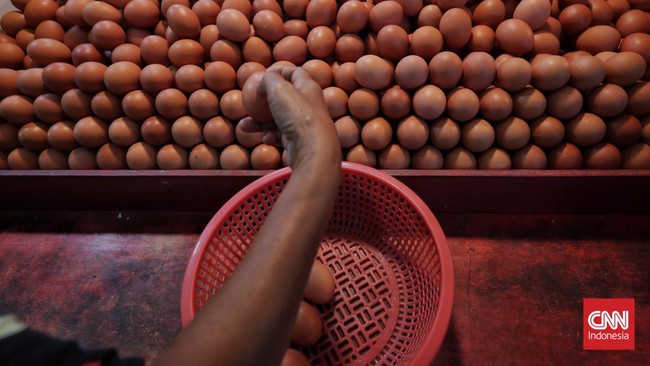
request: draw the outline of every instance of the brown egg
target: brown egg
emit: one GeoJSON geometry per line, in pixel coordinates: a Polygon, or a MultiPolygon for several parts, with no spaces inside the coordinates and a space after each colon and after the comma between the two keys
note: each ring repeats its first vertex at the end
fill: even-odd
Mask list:
{"type": "Polygon", "coordinates": [[[408,35],[404,29],[397,25],[385,25],[378,33],[376,38],[378,50],[380,55],[392,61],[399,61],[408,54],[410,45],[408,35]]]}
{"type": "Polygon", "coordinates": [[[7,123],[0,123],[0,150],[4,150],[8,151],[13,149],[19,147],[20,145],[18,138],[18,133],[19,129],[17,126],[7,123]]]}
{"type": "Polygon", "coordinates": [[[513,18],[521,20],[525,22],[534,30],[541,28],[546,22],[551,13],[551,3],[546,0],[522,0],[517,6],[514,11],[513,18]]]}
{"type": "MultiPolygon", "coordinates": [[[[361,57],[365,54],[365,46],[364,42],[358,35],[354,34],[345,34],[340,37],[336,42],[334,50],[337,58],[340,62],[355,62],[361,57]]],[[[308,47],[309,45],[309,38],[308,40],[308,47]]]]}
{"type": "Polygon", "coordinates": [[[572,35],[577,34],[585,30],[591,24],[592,18],[591,10],[585,5],[581,4],[572,4],[563,9],[559,15],[559,21],[562,27],[562,32],[566,35],[572,35]]]}
{"type": "MultiPolygon", "coordinates": [[[[160,19],[160,10],[155,2],[148,0],[130,0],[126,5],[123,12],[125,20],[133,27],[142,28],[149,28],[155,26],[160,19]]],[[[168,14],[168,21],[175,19],[168,14]]]]}
{"type": "Polygon", "coordinates": [[[129,169],[136,170],[155,169],[157,165],[157,152],[155,148],[151,146],[144,142],[138,142],[130,146],[126,155],[126,161],[129,169]]]}
{"type": "Polygon", "coordinates": [[[206,142],[215,147],[223,147],[229,145],[235,141],[235,129],[231,121],[219,116],[210,119],[204,126],[203,133],[206,142]]]}
{"type": "Polygon", "coordinates": [[[47,139],[47,134],[48,126],[42,123],[34,122],[28,122],[22,126],[19,130],[18,135],[18,140],[22,146],[30,150],[35,151],[41,151],[50,146],[47,139]]]}
{"type": "Polygon", "coordinates": [[[559,169],[563,170],[570,169],[580,169],[582,165],[582,154],[576,146],[572,144],[564,142],[550,150],[547,154],[548,162],[548,169],[559,169]]]}
{"type": "Polygon", "coordinates": [[[155,106],[158,113],[164,117],[170,119],[175,119],[185,115],[188,111],[188,100],[184,93],[177,89],[169,88],[158,93],[155,99],[155,106]]]}
{"type": "Polygon", "coordinates": [[[231,90],[235,87],[236,77],[236,73],[232,66],[222,61],[216,61],[209,64],[205,69],[205,82],[208,88],[217,93],[222,93],[231,90]]]}
{"type": "Polygon", "coordinates": [[[245,147],[251,148],[260,144],[263,143],[263,139],[266,134],[266,132],[262,125],[249,119],[245,119],[237,123],[235,127],[235,136],[238,143],[245,147]]]}
{"type": "Polygon", "coordinates": [[[505,19],[506,13],[506,9],[504,3],[500,0],[486,0],[481,2],[480,2],[474,10],[472,16],[473,23],[477,25],[486,25],[494,29],[505,19]]]}
{"type": "Polygon", "coordinates": [[[321,60],[315,59],[306,62],[302,66],[319,85],[322,88],[327,88],[332,84],[333,76],[332,68],[328,64],[321,60]]]}
{"type": "Polygon", "coordinates": [[[248,169],[250,166],[250,157],[248,151],[243,147],[239,145],[234,144],[226,147],[221,153],[219,159],[220,165],[222,169],[229,170],[237,170],[248,169]]]}
{"type": "Polygon", "coordinates": [[[302,352],[289,348],[285,353],[281,362],[280,366],[306,366],[311,365],[309,361],[302,352]]]}
{"type": "Polygon", "coordinates": [[[397,139],[400,145],[409,150],[416,150],[424,146],[429,139],[429,129],[427,124],[421,119],[415,116],[409,116],[399,122],[396,132],[397,139]]]}
{"type": "Polygon", "coordinates": [[[570,84],[579,90],[584,91],[591,89],[599,85],[604,80],[605,74],[605,68],[604,63],[594,56],[585,56],[581,57],[578,57],[571,61],[570,62],[570,69],[571,75],[570,84]]]}
{"type": "Polygon", "coordinates": [[[335,128],[336,128],[340,144],[344,148],[348,148],[353,146],[359,143],[360,136],[361,132],[361,124],[357,120],[349,116],[345,116],[338,119],[335,123],[335,128]]]}
{"type": "MultiPolygon", "coordinates": [[[[33,61],[39,65],[46,66],[54,62],[69,62],[71,54],[70,48],[61,42],[52,39],[43,38],[39,39],[36,39],[27,46],[26,54],[30,56],[33,61]]],[[[2,67],[16,68],[14,67],[19,63],[14,61],[14,55],[19,55],[21,60],[24,55],[20,49],[14,51],[10,46],[17,47],[5,42],[0,44],[0,50],[5,57],[3,58],[4,62],[0,63],[1,68],[2,67]],[[4,65],[5,62],[9,62],[9,64],[4,65]]]]}
{"type": "Polygon", "coordinates": [[[41,22],[54,19],[58,6],[56,2],[52,0],[30,0],[26,5],[23,11],[27,25],[34,27],[38,26],[41,22]]]}
{"type": "Polygon", "coordinates": [[[376,4],[370,9],[369,14],[368,21],[372,30],[378,33],[380,29],[387,25],[399,25],[404,15],[402,6],[398,2],[387,0],[376,4]]]}
{"type": "Polygon", "coordinates": [[[289,61],[296,65],[300,65],[307,59],[307,44],[305,40],[296,36],[286,36],[273,47],[273,58],[277,61],[289,61]]]}
{"type": "Polygon", "coordinates": [[[203,125],[198,119],[188,116],[182,116],[173,123],[171,129],[171,133],[174,140],[178,145],[188,148],[191,148],[200,143],[203,142],[203,133],[202,135],[203,125]]]}
{"type": "Polygon", "coordinates": [[[515,117],[510,117],[498,123],[495,128],[496,142],[502,147],[509,150],[516,150],[521,148],[529,142],[531,134],[530,128],[526,122],[519,118],[515,117]]]}
{"type": "Polygon", "coordinates": [[[444,157],[440,151],[434,147],[430,145],[426,145],[418,150],[411,154],[411,165],[413,169],[442,169],[444,161],[444,157]]]}
{"type": "Polygon", "coordinates": [[[616,29],[607,25],[597,25],[586,30],[577,38],[576,47],[579,50],[583,50],[595,55],[596,54],[603,51],[612,51],[616,50],[621,39],[620,35],[616,29]]]}
{"type": "Polygon", "coordinates": [[[417,22],[418,27],[430,26],[437,28],[439,27],[440,20],[442,16],[442,10],[436,5],[430,4],[424,6],[420,11],[418,15],[417,22]]]}
{"type": "Polygon", "coordinates": [[[518,150],[513,154],[512,159],[512,169],[545,169],[547,165],[547,158],[543,150],[535,145],[526,145],[526,146],[518,150]]]}
{"type": "MultiPolygon", "coordinates": [[[[65,32],[63,40],[64,45],[68,47],[69,49],[73,49],[79,45],[84,44],[90,43],[99,48],[103,48],[91,41],[90,35],[92,28],[83,26],[77,26],[72,27],[65,32]]],[[[110,39],[111,36],[108,32],[107,28],[111,28],[114,25],[109,25],[110,21],[103,21],[108,23],[103,23],[98,27],[99,31],[97,32],[101,37],[103,40],[105,36],[110,39]]],[[[116,36],[119,38],[121,35],[118,30],[116,36]]]]}
{"type": "Polygon", "coordinates": [[[642,56],[634,52],[620,52],[607,59],[604,63],[606,75],[605,80],[606,82],[616,84],[622,86],[628,86],[633,84],[642,78],[646,70],[646,62],[642,56]]]}
{"type": "Polygon", "coordinates": [[[505,90],[512,92],[518,91],[524,88],[532,79],[532,67],[526,60],[517,57],[513,57],[502,62],[496,69],[496,80],[499,86],[505,90]]]}
{"type": "Polygon", "coordinates": [[[588,56],[592,56],[592,55],[585,51],[569,51],[571,52],[564,53],[563,57],[565,58],[571,63],[575,60],[579,58],[588,56]]]}
{"type": "Polygon", "coordinates": [[[293,18],[304,18],[306,11],[307,6],[309,2],[308,0],[285,0],[282,5],[285,13],[288,17],[293,18]]]}
{"type": "Polygon", "coordinates": [[[19,74],[16,70],[5,68],[0,68],[0,80],[4,80],[0,85],[0,98],[4,98],[8,96],[17,94],[19,91],[17,85],[18,76],[25,73],[23,72],[19,74]]]}
{"type": "Polygon", "coordinates": [[[413,97],[413,109],[416,115],[428,120],[432,120],[438,118],[444,112],[446,105],[446,97],[443,91],[439,88],[433,85],[425,85],[416,91],[413,97]]]}
{"type": "Polygon", "coordinates": [[[373,150],[380,150],[386,147],[391,142],[392,136],[392,127],[383,117],[377,117],[365,123],[362,128],[361,134],[361,138],[365,146],[373,150]]]}
{"type": "Polygon", "coordinates": [[[629,0],[608,0],[608,2],[612,8],[613,12],[613,17],[614,19],[618,19],[623,13],[629,10],[630,10],[630,5],[628,1],[629,0]]]}
{"type": "Polygon", "coordinates": [[[41,152],[38,158],[38,164],[40,169],[45,170],[63,170],[69,168],[68,163],[68,154],[57,150],[53,148],[48,148],[41,152]]]}
{"type": "MultiPolygon", "coordinates": [[[[90,105],[92,111],[96,116],[105,120],[114,120],[122,115],[121,102],[121,98],[107,91],[103,91],[96,94],[92,99],[90,105]]],[[[63,103],[68,91],[62,98],[62,105],[65,111],[66,109],[63,103]]],[[[81,91],[74,93],[82,96],[81,91]]],[[[87,94],[85,98],[90,98],[87,94]]]]}
{"type": "Polygon", "coordinates": [[[569,141],[579,146],[591,146],[601,141],[605,137],[606,131],[606,124],[601,118],[594,114],[588,113],[581,113],[566,123],[566,136],[569,141]]]}
{"type": "Polygon", "coordinates": [[[247,113],[242,100],[242,92],[239,90],[231,90],[222,95],[220,102],[220,109],[223,115],[228,118],[232,120],[238,120],[244,117],[247,113]]]}
{"type": "Polygon", "coordinates": [[[253,169],[258,170],[266,170],[275,169],[280,167],[281,161],[281,157],[280,153],[276,147],[269,145],[264,144],[260,144],[253,149],[250,156],[250,162],[253,169]]]}
{"type": "Polygon", "coordinates": [[[46,88],[56,93],[61,94],[65,93],[67,91],[76,87],[74,80],[75,67],[71,64],[59,62],[55,62],[45,67],[42,72],[43,83],[46,88]]]}
{"type": "Polygon", "coordinates": [[[94,62],[103,63],[104,59],[103,53],[99,51],[96,47],[89,43],[84,43],[74,47],[71,53],[71,57],[74,65],[78,66],[83,63],[88,62],[94,62]]]}
{"type": "Polygon", "coordinates": [[[495,139],[495,135],[494,128],[486,121],[482,119],[474,119],[463,126],[461,133],[461,139],[464,147],[473,152],[481,152],[486,150],[491,147],[495,139]]]}
{"type": "Polygon", "coordinates": [[[74,127],[74,132],[75,138],[83,147],[94,148],[98,147],[109,141],[108,134],[108,124],[99,118],[93,117],[84,117],[77,122],[74,127]]]}
{"type": "Polygon", "coordinates": [[[49,145],[56,149],[60,151],[68,151],[74,149],[78,145],[74,135],[74,127],[75,123],[71,121],[61,121],[54,124],[48,129],[47,134],[47,138],[49,145]]]}
{"type": "Polygon", "coordinates": [[[532,85],[539,90],[547,91],[557,89],[563,86],[569,81],[571,74],[569,63],[565,58],[555,55],[548,55],[545,57],[537,58],[531,63],[532,69],[532,85]]]}
{"type": "Polygon", "coordinates": [[[32,42],[34,38],[33,30],[29,29],[25,29],[20,31],[19,31],[15,38],[16,43],[23,51],[27,49],[28,44],[32,42]]]}
{"type": "Polygon", "coordinates": [[[623,169],[650,169],[650,145],[642,143],[638,143],[631,147],[624,150],[622,158],[623,162],[623,169]]]}
{"type": "MultiPolygon", "coordinates": [[[[218,28],[212,21],[211,24],[205,25],[201,30],[199,37],[199,42],[202,46],[204,50],[204,54],[206,55],[210,54],[211,47],[218,41],[220,37],[219,33],[218,28]]],[[[211,3],[218,6],[216,3],[211,0],[199,0],[200,2],[211,3]]],[[[213,19],[217,18],[215,16],[213,19]]]]}
{"type": "Polygon", "coordinates": [[[336,21],[343,33],[356,33],[362,30],[365,26],[369,17],[369,9],[360,1],[356,0],[352,0],[341,4],[341,5],[337,13],[336,21]]]}
{"type": "Polygon", "coordinates": [[[14,95],[4,98],[0,103],[0,116],[10,123],[17,125],[22,125],[34,119],[33,108],[33,100],[27,97],[20,95],[14,95]]]}
{"type": "Polygon", "coordinates": [[[475,157],[470,151],[462,147],[458,147],[452,150],[451,150],[445,154],[444,163],[444,169],[477,169],[477,162],[475,157]]]}
{"type": "Polygon", "coordinates": [[[410,43],[412,53],[421,57],[427,60],[429,60],[441,51],[443,44],[443,37],[439,30],[431,26],[422,26],[414,31],[411,36],[410,43]]]}
{"type": "Polygon", "coordinates": [[[161,91],[172,87],[174,82],[174,74],[165,66],[158,64],[150,64],[143,68],[140,74],[139,79],[141,85],[143,89],[151,93],[155,94],[161,91]]]}
{"type": "Polygon", "coordinates": [[[237,84],[241,89],[249,76],[257,72],[264,71],[267,69],[261,64],[256,62],[246,62],[239,67],[236,73],[237,84]]]}
{"type": "Polygon", "coordinates": [[[170,64],[168,55],[169,47],[169,42],[165,38],[155,35],[149,35],[142,39],[140,47],[141,58],[148,64],[160,64],[166,66],[170,64]]]}
{"type": "Polygon", "coordinates": [[[16,85],[18,90],[23,94],[27,96],[33,97],[37,97],[42,94],[46,93],[46,91],[42,75],[44,69],[38,68],[34,68],[25,70],[18,73],[16,80],[16,85]]]}
{"type": "Polygon", "coordinates": [[[482,170],[508,170],[512,168],[512,161],[508,153],[504,150],[497,147],[493,147],[479,154],[478,164],[478,168],[482,170]]]}
{"type": "Polygon", "coordinates": [[[530,123],[531,137],[531,142],[543,148],[550,148],[557,145],[564,139],[565,129],[561,121],[551,116],[543,116],[534,120],[530,123]]]}
{"type": "Polygon", "coordinates": [[[104,74],[104,82],[108,90],[113,93],[119,95],[123,95],[140,87],[139,79],[141,71],[139,66],[131,62],[126,61],[122,61],[109,65],[104,74]]]}
{"type": "Polygon", "coordinates": [[[169,144],[164,146],[158,151],[157,156],[157,164],[160,169],[170,170],[177,169],[186,169],[188,166],[188,153],[186,149],[178,145],[174,144],[169,144]]]}
{"type": "Polygon", "coordinates": [[[470,51],[475,52],[490,52],[494,48],[495,42],[495,33],[493,29],[486,25],[477,25],[472,28],[471,35],[470,39],[467,46],[470,51]]]}
{"type": "Polygon", "coordinates": [[[363,145],[359,144],[349,150],[346,156],[346,161],[362,164],[367,166],[374,167],[377,165],[377,160],[376,153],[363,145]]]}
{"type": "MultiPolygon", "coordinates": [[[[241,62],[242,56],[244,61],[249,62],[255,62],[268,67],[273,62],[272,49],[265,41],[257,37],[251,37],[243,43],[241,55],[237,55],[238,49],[238,45],[233,47],[237,47],[237,51],[233,52],[227,59],[225,57],[217,58],[213,57],[214,61],[222,59],[235,67],[242,63],[241,62]]],[[[220,48],[220,45],[215,44],[213,47],[211,52],[216,52],[216,49],[220,48]]],[[[227,48],[225,44],[223,48],[227,48]]],[[[227,52],[231,52],[229,48],[227,52]]],[[[221,40],[216,43],[222,42],[221,40]]]]}
{"type": "Polygon", "coordinates": [[[137,121],[141,121],[155,114],[156,112],[154,98],[146,92],[141,90],[134,90],[125,95],[122,101],[122,108],[127,117],[137,121]]]}
{"type": "Polygon", "coordinates": [[[364,39],[365,48],[366,50],[366,54],[371,55],[379,55],[379,51],[376,38],[376,34],[372,33],[368,33],[364,39]]]}
{"type": "MultiPolygon", "coordinates": [[[[172,5],[176,4],[180,4],[189,7],[189,0],[163,0],[161,1],[160,2],[160,6],[161,14],[166,14],[168,10],[172,5]]],[[[217,3],[222,4],[223,2],[224,1],[220,1],[217,3]]],[[[116,0],[119,1],[128,1],[126,0],[116,0]]]]}
{"type": "Polygon", "coordinates": [[[219,112],[219,104],[217,95],[207,89],[199,89],[191,94],[188,101],[189,110],[192,115],[200,120],[204,121],[216,116],[219,112]]]}
{"type": "Polygon", "coordinates": [[[646,63],[650,63],[650,34],[640,33],[634,33],[624,38],[620,45],[620,51],[623,52],[629,51],[637,53],[644,57],[646,63]]]}
{"type": "Polygon", "coordinates": [[[346,93],[341,89],[337,87],[328,87],[323,90],[323,96],[329,111],[330,116],[335,119],[347,114],[348,97],[346,93]]]}
{"type": "Polygon", "coordinates": [[[33,103],[33,111],[37,118],[46,123],[51,124],[63,120],[65,117],[63,110],[61,106],[61,99],[58,95],[51,93],[46,93],[48,94],[43,94],[36,98],[33,103]]]}
{"type": "Polygon", "coordinates": [[[400,60],[395,69],[395,78],[398,85],[405,89],[415,89],[423,85],[427,81],[429,72],[428,66],[425,60],[419,56],[415,55],[408,55],[400,60]]]}
{"type": "Polygon", "coordinates": [[[586,150],[584,154],[584,164],[587,169],[616,169],[620,167],[622,160],[622,154],[614,145],[606,143],[601,143],[586,150]]]}
{"type": "Polygon", "coordinates": [[[613,17],[613,10],[606,0],[589,0],[589,4],[591,9],[592,15],[592,26],[601,25],[605,25],[609,26],[613,17]]]}
{"type": "Polygon", "coordinates": [[[329,26],[335,19],[337,15],[337,4],[335,0],[311,0],[307,6],[305,14],[305,19],[310,28],[314,28],[318,26],[329,26]]]}
{"type": "Polygon", "coordinates": [[[624,89],[617,85],[613,84],[602,84],[602,85],[592,90],[587,94],[586,99],[589,110],[600,117],[612,117],[617,115],[624,111],[628,101],[628,97],[624,89]]]}
{"type": "MultiPolygon", "coordinates": [[[[141,52],[139,47],[133,44],[123,44],[118,46],[112,51],[111,56],[111,60],[113,63],[121,61],[129,61],[134,63],[140,67],[142,63],[141,56],[141,52]]],[[[149,0],[142,0],[145,1],[151,1],[149,0]]]]}
{"type": "Polygon", "coordinates": [[[381,98],[381,111],[388,118],[396,120],[403,118],[410,112],[411,102],[410,94],[398,86],[395,86],[385,91],[381,98]]]}
{"type": "Polygon", "coordinates": [[[457,121],[467,121],[475,117],[478,113],[480,105],[478,95],[470,89],[459,87],[450,92],[447,96],[447,114],[453,119],[457,121]]]}
{"type": "Polygon", "coordinates": [[[252,3],[252,11],[254,14],[259,12],[263,10],[270,10],[282,17],[283,13],[282,8],[278,2],[274,0],[254,0],[252,3]]]}
{"type": "Polygon", "coordinates": [[[127,167],[126,152],[125,148],[116,145],[111,143],[107,143],[100,148],[97,152],[96,159],[97,165],[99,169],[107,170],[111,170],[126,169],[127,167]]]}
{"type": "Polygon", "coordinates": [[[90,42],[97,47],[107,50],[112,50],[119,45],[124,43],[126,40],[126,33],[119,24],[108,20],[103,20],[93,25],[89,35],[90,42]]]}
{"type": "Polygon", "coordinates": [[[65,4],[65,15],[68,21],[69,21],[73,24],[78,25],[87,25],[83,17],[83,9],[87,4],[92,2],[94,0],[68,0],[65,4]]]}
{"type": "MultiPolygon", "coordinates": [[[[333,53],[337,44],[337,39],[333,30],[325,26],[318,26],[310,31],[307,37],[307,41],[306,42],[309,53],[313,56],[319,58],[326,58],[333,53]]],[[[351,59],[346,61],[352,61],[351,59]]]]}
{"type": "Polygon", "coordinates": [[[573,117],[581,111],[583,106],[583,98],[581,93],[577,89],[567,86],[556,90],[547,95],[547,113],[559,119],[568,119],[573,117]]]}
{"type": "Polygon", "coordinates": [[[216,19],[216,24],[222,37],[235,42],[241,42],[247,39],[250,35],[250,24],[247,17],[239,11],[232,9],[222,9],[216,19]]]}
{"type": "Polygon", "coordinates": [[[205,86],[204,79],[204,71],[201,67],[194,65],[186,65],[179,68],[175,74],[175,80],[177,88],[186,93],[190,94],[195,91],[204,87],[205,86]]]}
{"type": "Polygon", "coordinates": [[[196,41],[189,39],[182,39],[173,43],[170,47],[168,53],[169,59],[174,66],[180,67],[191,64],[196,65],[200,65],[203,63],[204,55],[203,47],[196,41]]]}
{"type": "Polygon", "coordinates": [[[462,64],[462,81],[464,86],[476,92],[483,90],[493,83],[496,72],[496,67],[494,59],[487,52],[472,52],[465,57],[462,64]]]}
{"type": "Polygon", "coordinates": [[[440,149],[445,150],[451,149],[457,145],[461,138],[461,130],[457,123],[448,117],[441,117],[434,120],[431,124],[429,129],[430,133],[430,140],[434,146],[440,149]]]}
{"type": "Polygon", "coordinates": [[[375,55],[365,55],[357,60],[355,67],[355,79],[363,87],[374,90],[379,90],[387,87],[392,83],[394,75],[394,69],[390,62],[375,55]]]}
{"type": "Polygon", "coordinates": [[[285,36],[294,35],[292,36],[297,36],[301,38],[306,40],[308,33],[309,29],[306,22],[303,20],[295,19],[285,21],[284,26],[285,36]]]}
{"type": "Polygon", "coordinates": [[[643,11],[637,9],[633,9],[624,13],[620,16],[616,22],[616,28],[623,38],[633,33],[646,33],[650,32],[650,19],[647,14],[643,11]]]}
{"type": "Polygon", "coordinates": [[[13,150],[8,154],[7,159],[7,164],[9,169],[18,170],[28,170],[39,169],[38,160],[38,154],[22,147],[20,147],[13,150]]]}
{"type": "Polygon", "coordinates": [[[498,47],[504,51],[515,55],[527,53],[533,49],[534,43],[534,36],[530,26],[521,20],[517,19],[508,19],[499,24],[496,30],[495,35],[498,47]]]}
{"type": "Polygon", "coordinates": [[[25,17],[23,13],[18,11],[8,11],[2,15],[0,22],[0,26],[4,32],[11,37],[15,37],[17,33],[27,27],[27,23],[25,17]]]}
{"type": "Polygon", "coordinates": [[[527,87],[513,94],[512,93],[514,115],[525,120],[532,120],[542,115],[546,108],[547,102],[543,94],[537,89],[531,87],[527,87]]]}
{"type": "Polygon", "coordinates": [[[383,169],[407,169],[410,164],[410,155],[408,151],[401,146],[397,144],[390,144],[380,152],[379,157],[379,167],[383,169]]]}
{"type": "MultiPolygon", "coordinates": [[[[199,35],[201,28],[201,24],[198,16],[187,6],[180,4],[172,4],[165,14],[169,27],[178,38],[193,38],[199,35]]],[[[225,19],[233,20],[232,15],[235,10],[228,9],[222,11],[217,18],[217,25],[220,29],[220,34],[224,35],[227,38],[229,38],[230,33],[221,29],[223,27],[227,27],[226,23],[231,26],[232,24],[227,22],[225,19]],[[219,18],[225,11],[225,15],[221,17],[222,26],[219,19],[219,18]]],[[[236,13],[243,18],[246,26],[250,25],[249,24],[246,18],[240,13],[236,13]]],[[[238,39],[235,41],[240,41],[244,39],[238,39]]]]}
{"type": "Polygon", "coordinates": [[[140,127],[138,123],[127,117],[115,119],[109,126],[108,133],[109,138],[116,146],[127,147],[140,140],[140,127]]]}
{"type": "Polygon", "coordinates": [[[261,10],[254,15],[253,22],[253,27],[255,31],[255,35],[268,42],[273,43],[281,40],[284,35],[284,24],[281,17],[276,13],[270,10],[261,10]]]}
{"type": "Polygon", "coordinates": [[[376,116],[379,111],[380,105],[380,100],[376,93],[371,90],[362,88],[355,91],[349,96],[348,103],[348,110],[352,116],[360,120],[367,120],[376,116]]]}
{"type": "Polygon", "coordinates": [[[627,88],[628,102],[626,109],[627,113],[640,117],[645,115],[650,114],[650,103],[647,101],[650,100],[650,82],[641,81],[627,88]]]}
{"type": "Polygon", "coordinates": [[[607,129],[607,140],[618,147],[627,147],[639,141],[642,136],[642,126],[640,121],[636,117],[626,114],[622,114],[610,119],[606,121],[607,129]]]}
{"type": "MultiPolygon", "coordinates": [[[[82,17],[88,25],[92,26],[100,21],[104,20],[108,20],[116,23],[120,23],[122,18],[122,14],[113,6],[105,2],[95,1],[96,2],[91,2],[85,5],[82,10],[82,17]]],[[[137,0],[133,2],[140,2],[144,0],[137,0]]],[[[149,3],[153,5],[150,1],[149,3]]]]}
{"type": "Polygon", "coordinates": [[[221,3],[222,9],[233,9],[238,11],[245,15],[248,19],[251,17],[252,9],[252,5],[250,0],[226,0],[221,3]]]}
{"type": "Polygon", "coordinates": [[[457,8],[453,8],[444,12],[440,20],[439,29],[442,34],[445,44],[452,49],[460,48],[467,44],[471,35],[472,25],[472,21],[469,14],[464,10],[457,8]]]}
{"type": "Polygon", "coordinates": [[[205,144],[199,144],[192,149],[189,155],[189,164],[191,169],[219,169],[219,154],[217,150],[210,146],[205,144]]]}
{"type": "Polygon", "coordinates": [[[77,170],[90,170],[97,169],[98,167],[96,159],[96,154],[95,150],[84,147],[78,147],[71,151],[68,157],[68,164],[70,169],[77,170]]]}
{"type": "Polygon", "coordinates": [[[443,51],[432,58],[429,64],[429,72],[430,82],[434,85],[439,87],[442,89],[449,89],[457,85],[461,78],[463,69],[462,60],[454,52],[443,51]]]}
{"type": "Polygon", "coordinates": [[[533,49],[531,53],[535,55],[544,54],[548,54],[555,55],[560,52],[560,39],[551,33],[544,31],[539,31],[534,33],[534,44],[533,49]]]}
{"type": "Polygon", "coordinates": [[[511,114],[513,107],[513,102],[511,96],[501,88],[491,87],[483,91],[479,96],[479,111],[482,117],[490,121],[496,121],[501,120],[507,117],[511,114]]]}
{"type": "Polygon", "coordinates": [[[264,72],[259,72],[250,76],[247,80],[241,92],[242,103],[248,115],[258,122],[270,122],[274,119],[269,108],[269,104],[265,96],[261,95],[259,92],[259,86],[265,74],[264,72]]]}
{"type": "Polygon", "coordinates": [[[338,87],[349,93],[350,93],[359,88],[359,84],[357,82],[355,78],[355,70],[356,66],[355,63],[350,62],[346,62],[339,65],[333,72],[334,84],[338,87]]]}
{"type": "Polygon", "coordinates": [[[76,85],[82,90],[89,93],[97,93],[105,89],[104,80],[104,76],[107,66],[101,63],[93,61],[81,63],[74,71],[73,78],[76,85]]]}

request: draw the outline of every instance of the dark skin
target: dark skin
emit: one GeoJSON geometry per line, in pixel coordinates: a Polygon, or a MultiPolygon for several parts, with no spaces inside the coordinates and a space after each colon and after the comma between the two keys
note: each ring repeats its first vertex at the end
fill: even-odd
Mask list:
{"type": "Polygon", "coordinates": [[[336,131],[330,117],[319,86],[304,69],[286,67],[268,71],[260,83],[259,92],[267,97],[278,131],[269,131],[264,141],[274,142],[279,135],[288,153],[292,175],[257,236],[250,250],[231,277],[215,296],[154,362],[154,366],[175,365],[279,365],[289,344],[290,336],[309,273],[321,239],[331,214],[341,177],[341,151],[336,131]]]}

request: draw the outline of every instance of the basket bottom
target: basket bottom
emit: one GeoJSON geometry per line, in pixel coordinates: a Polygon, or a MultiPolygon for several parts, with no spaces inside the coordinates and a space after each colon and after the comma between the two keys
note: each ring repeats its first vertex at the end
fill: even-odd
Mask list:
{"type": "Polygon", "coordinates": [[[317,259],[326,265],[333,274],[336,285],[334,300],[331,304],[318,307],[323,315],[324,333],[317,345],[303,350],[312,364],[333,365],[337,364],[354,365],[366,365],[379,358],[382,352],[386,352],[386,347],[397,321],[399,310],[399,294],[397,286],[397,279],[389,258],[385,257],[374,245],[354,239],[344,238],[337,234],[323,239],[318,254],[317,259]]]}

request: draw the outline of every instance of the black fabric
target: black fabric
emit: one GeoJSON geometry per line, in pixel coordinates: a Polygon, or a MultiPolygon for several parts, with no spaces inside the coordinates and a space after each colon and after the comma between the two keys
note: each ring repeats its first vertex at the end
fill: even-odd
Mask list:
{"type": "Polygon", "coordinates": [[[144,365],[143,359],[133,358],[119,359],[115,349],[93,350],[86,350],[76,342],[57,339],[31,329],[27,329],[0,341],[0,366],[81,366],[85,364],[89,366],[140,366],[144,365]]]}

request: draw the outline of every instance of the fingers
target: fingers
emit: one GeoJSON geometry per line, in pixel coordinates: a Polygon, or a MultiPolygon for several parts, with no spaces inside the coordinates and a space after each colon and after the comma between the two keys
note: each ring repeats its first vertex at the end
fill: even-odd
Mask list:
{"type": "Polygon", "coordinates": [[[308,98],[313,101],[322,99],[322,90],[320,86],[315,82],[311,76],[305,69],[301,68],[296,68],[291,75],[291,81],[294,86],[299,90],[308,98]]]}
{"type": "Polygon", "coordinates": [[[297,98],[300,98],[300,94],[293,85],[277,72],[266,72],[261,81],[258,90],[261,94],[267,96],[269,99],[270,104],[272,104],[272,99],[281,100],[288,105],[293,101],[298,100],[297,98]]]}

